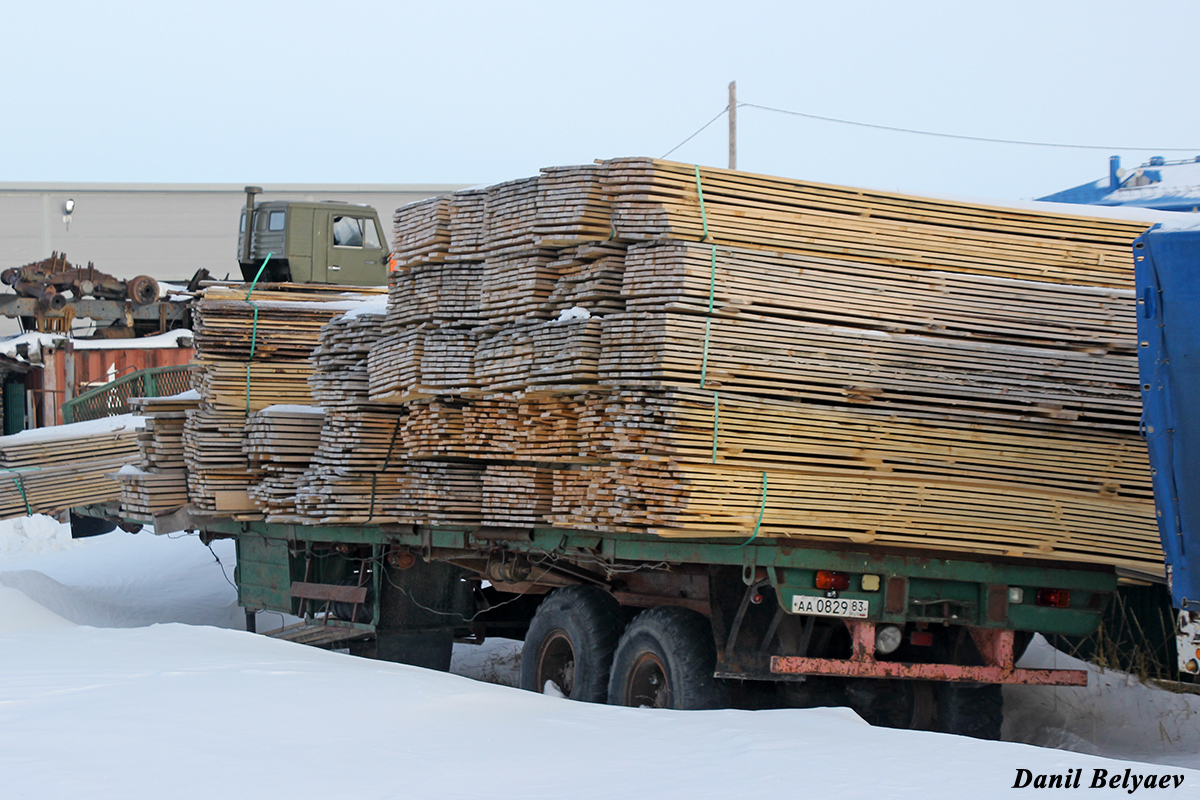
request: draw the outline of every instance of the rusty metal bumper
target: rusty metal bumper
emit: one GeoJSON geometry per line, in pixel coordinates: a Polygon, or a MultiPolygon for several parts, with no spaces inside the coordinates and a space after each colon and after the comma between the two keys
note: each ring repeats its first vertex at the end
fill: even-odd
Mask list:
{"type": "Polygon", "coordinates": [[[847,677],[864,677],[1005,684],[1026,684],[1072,686],[1087,686],[1088,674],[1085,670],[1053,669],[1021,669],[1014,666],[1014,631],[972,628],[971,633],[985,664],[974,666],[948,664],[906,663],[875,660],[875,623],[857,620],[845,620],[852,636],[853,648],[850,659],[835,659],[781,656],[771,657],[771,673],[781,675],[821,675],[847,677]]]}

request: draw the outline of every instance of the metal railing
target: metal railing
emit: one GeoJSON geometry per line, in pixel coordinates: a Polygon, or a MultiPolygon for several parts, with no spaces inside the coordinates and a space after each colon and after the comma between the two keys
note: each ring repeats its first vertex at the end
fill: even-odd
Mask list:
{"type": "Polygon", "coordinates": [[[64,423],[71,423],[130,413],[132,409],[128,402],[130,398],[169,396],[186,392],[191,388],[188,365],[158,367],[139,370],[92,389],[64,403],[61,408],[64,423]]]}

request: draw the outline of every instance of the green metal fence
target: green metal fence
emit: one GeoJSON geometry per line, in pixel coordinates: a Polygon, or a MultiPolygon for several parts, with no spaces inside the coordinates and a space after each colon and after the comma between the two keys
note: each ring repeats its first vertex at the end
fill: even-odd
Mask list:
{"type": "Polygon", "coordinates": [[[84,393],[62,404],[62,416],[65,423],[97,419],[132,412],[128,402],[130,398],[170,396],[190,390],[189,367],[185,365],[150,368],[136,371],[84,393]]]}

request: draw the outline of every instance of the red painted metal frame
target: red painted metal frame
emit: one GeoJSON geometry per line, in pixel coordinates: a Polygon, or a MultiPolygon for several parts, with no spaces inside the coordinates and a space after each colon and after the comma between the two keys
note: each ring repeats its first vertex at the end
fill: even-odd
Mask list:
{"type": "Polygon", "coordinates": [[[849,629],[852,640],[852,656],[848,659],[835,659],[777,656],[771,658],[771,672],[777,674],[810,675],[831,675],[847,677],[873,677],[966,682],[1076,686],[1087,686],[1087,672],[1083,670],[1028,669],[1016,668],[1014,664],[1014,631],[971,628],[971,634],[985,662],[985,666],[964,666],[948,664],[916,664],[877,661],[874,656],[876,626],[874,622],[859,620],[843,620],[849,629]]]}

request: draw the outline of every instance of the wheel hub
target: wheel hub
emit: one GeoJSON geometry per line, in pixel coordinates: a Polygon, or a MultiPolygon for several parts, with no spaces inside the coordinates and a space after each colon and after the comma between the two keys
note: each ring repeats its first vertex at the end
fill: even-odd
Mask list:
{"type": "Polygon", "coordinates": [[[635,707],[670,708],[671,692],[665,668],[661,660],[654,653],[644,653],[638,657],[631,671],[626,689],[625,705],[635,707]]]}
{"type": "Polygon", "coordinates": [[[576,662],[575,649],[569,637],[561,630],[555,630],[548,637],[540,653],[536,672],[538,690],[543,691],[547,681],[553,682],[566,697],[571,698],[574,689],[576,662]]]}

